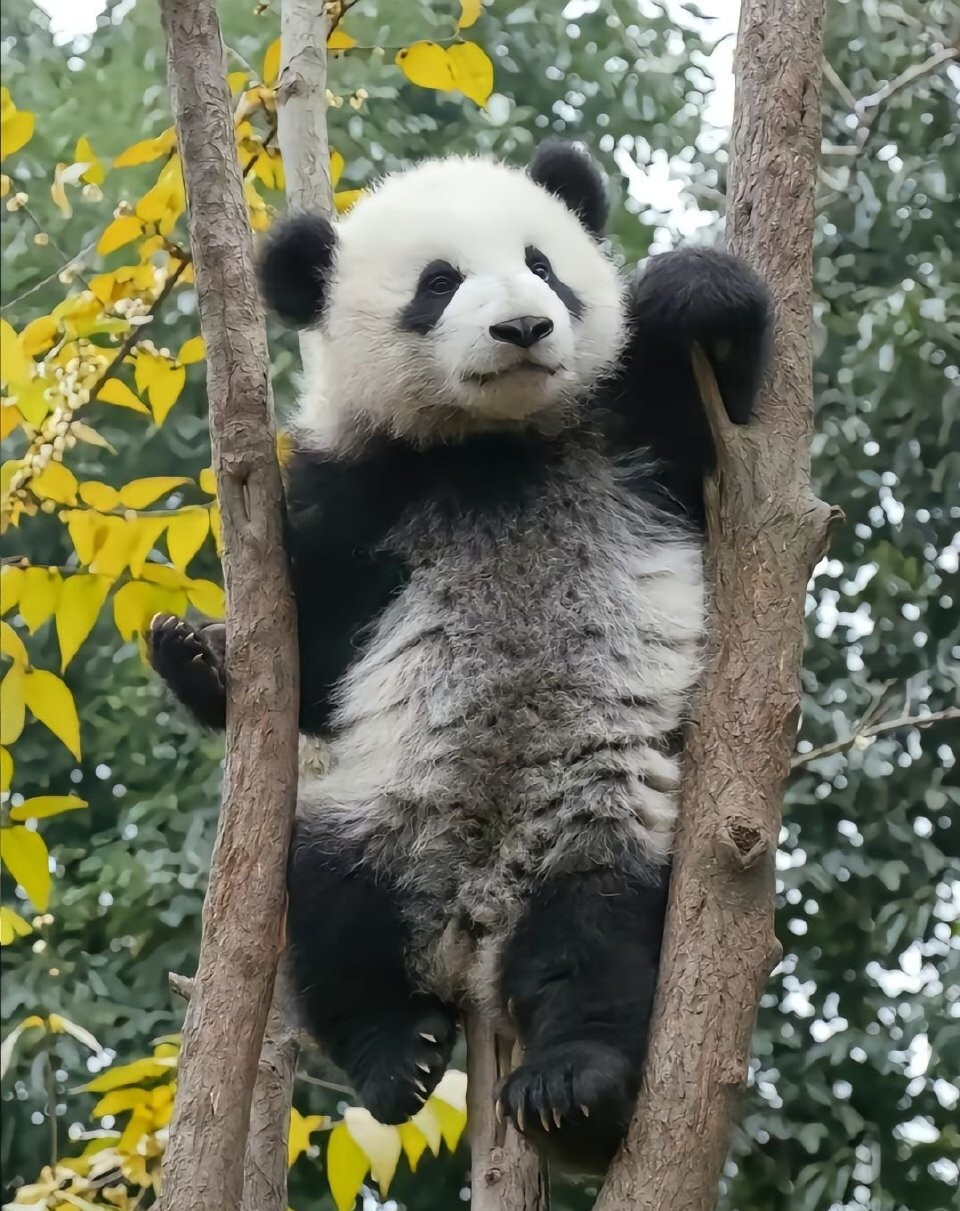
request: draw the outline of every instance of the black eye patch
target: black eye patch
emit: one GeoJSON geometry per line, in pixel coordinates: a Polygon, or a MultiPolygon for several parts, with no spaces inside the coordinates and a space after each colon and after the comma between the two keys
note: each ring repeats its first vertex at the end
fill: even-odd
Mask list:
{"type": "Polygon", "coordinates": [[[554,292],[575,319],[583,318],[583,303],[574,291],[565,283],[556,276],[548,259],[539,249],[532,245],[525,248],[525,258],[528,269],[543,280],[554,292]]]}
{"type": "Polygon", "coordinates": [[[435,327],[463,280],[463,275],[446,261],[438,260],[431,263],[422,271],[413,297],[399,314],[399,326],[403,330],[425,335],[435,327]]]}

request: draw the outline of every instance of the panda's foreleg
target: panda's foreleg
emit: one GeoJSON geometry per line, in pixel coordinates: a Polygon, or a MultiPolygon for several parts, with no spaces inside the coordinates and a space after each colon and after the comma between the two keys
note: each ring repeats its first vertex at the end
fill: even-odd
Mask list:
{"type": "Polygon", "coordinates": [[[445,1072],[455,1039],[458,1017],[451,1006],[414,988],[405,961],[408,939],[397,891],[363,867],[358,849],[299,820],[291,848],[288,878],[287,938],[292,975],[304,1026],[336,1064],[343,1069],[358,1098],[377,1120],[386,1124],[405,1122],[420,1109],[445,1072]]]}
{"type": "Polygon", "coordinates": [[[632,1115],[639,1085],[653,1003],[667,892],[666,871],[651,876],[649,881],[609,871],[564,876],[543,887],[530,904],[504,951],[500,990],[504,1004],[515,1021],[523,1049],[523,1063],[505,1080],[498,1098],[509,1117],[542,1151],[570,1169],[602,1173],[617,1150],[632,1115]]]}
{"type": "Polygon", "coordinates": [[[151,664],[179,701],[202,726],[223,730],[226,720],[226,697],[224,664],[225,646],[225,624],[218,622],[196,625],[174,615],[159,613],[152,619],[146,635],[147,647],[151,664]]]}

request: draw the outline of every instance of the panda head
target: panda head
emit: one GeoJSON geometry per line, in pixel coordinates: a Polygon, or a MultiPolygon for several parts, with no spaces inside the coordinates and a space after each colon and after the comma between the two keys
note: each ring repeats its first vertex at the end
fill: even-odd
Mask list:
{"type": "Polygon", "coordinates": [[[268,240],[261,264],[261,282],[267,304],[285,320],[303,329],[304,389],[296,425],[303,437],[324,445],[347,443],[356,436],[380,431],[418,441],[455,437],[481,429],[530,424],[552,431],[569,422],[594,387],[616,363],[624,331],[622,290],[617,271],[598,243],[607,210],[603,182],[593,161],[573,144],[545,143],[526,171],[478,158],[437,159],[386,178],[335,226],[316,216],[299,216],[280,223],[268,240]]]}

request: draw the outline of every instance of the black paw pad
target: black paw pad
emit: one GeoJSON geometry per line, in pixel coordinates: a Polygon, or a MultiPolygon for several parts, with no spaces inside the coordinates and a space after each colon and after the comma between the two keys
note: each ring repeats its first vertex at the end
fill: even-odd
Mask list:
{"type": "Polygon", "coordinates": [[[632,1062],[620,1052],[602,1043],[565,1044],[530,1052],[519,1067],[502,1083],[497,1102],[498,1117],[506,1116],[539,1149],[567,1170],[601,1174],[611,1161],[629,1125],[635,1103],[638,1081],[632,1062]]]}
{"type": "Polygon", "coordinates": [[[439,1082],[447,1067],[456,1037],[456,1022],[449,1008],[432,998],[422,997],[414,1000],[410,1007],[411,1011],[377,1023],[368,1031],[362,1031],[357,1041],[355,1061],[350,1074],[360,1100],[379,1123],[398,1124],[406,1121],[418,1112],[439,1082]]]}
{"type": "Polygon", "coordinates": [[[225,726],[226,699],[223,666],[223,624],[209,624],[199,628],[173,615],[160,614],[153,616],[147,634],[147,647],[151,664],[180,701],[206,726],[220,728],[225,726]]]}

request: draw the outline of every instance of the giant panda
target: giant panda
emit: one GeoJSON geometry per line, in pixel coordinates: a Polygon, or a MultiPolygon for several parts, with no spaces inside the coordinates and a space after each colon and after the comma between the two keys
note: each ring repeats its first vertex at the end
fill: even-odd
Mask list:
{"type": "MultiPolygon", "coordinates": [[[[771,305],[762,281],[734,257],[700,248],[663,254],[626,280],[604,249],[605,183],[591,157],[577,144],[545,143],[524,170],[481,158],[444,157],[389,176],[335,225],[305,214],[280,223],[266,245],[260,273],[267,305],[302,332],[306,372],[285,479],[288,549],[298,609],[302,732],[326,742],[325,771],[302,780],[289,866],[288,946],[303,1022],[379,1121],[396,1124],[415,1114],[445,1072],[463,1009],[485,1013],[518,1035],[523,1059],[498,1090],[498,1109],[535,1143],[572,1169],[602,1172],[623,1138],[638,1092],[658,965],[677,798],[681,721],[701,667],[703,483],[714,453],[690,367],[692,341],[709,353],[732,421],[747,422],[769,344],[771,305]]],[[[148,643],[154,667],[202,725],[224,726],[224,626],[157,616],[148,643]]]]}

